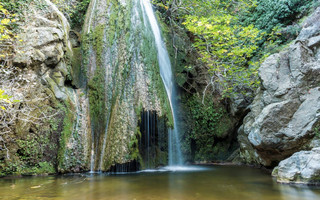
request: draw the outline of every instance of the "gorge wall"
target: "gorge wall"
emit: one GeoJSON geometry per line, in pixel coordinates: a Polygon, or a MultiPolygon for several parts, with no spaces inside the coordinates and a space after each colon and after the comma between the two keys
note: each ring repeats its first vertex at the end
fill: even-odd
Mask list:
{"type": "MultiPolygon", "coordinates": [[[[91,127],[95,161],[94,161],[94,169],[101,170],[107,170],[111,165],[118,164],[128,163],[134,160],[139,161],[143,165],[140,155],[138,141],[141,137],[141,133],[138,126],[139,120],[146,119],[141,117],[142,112],[151,112],[155,113],[157,117],[162,118],[169,117],[172,125],[172,119],[170,105],[168,101],[166,92],[160,76],[157,53],[153,34],[149,22],[144,20],[144,11],[139,0],[131,1],[122,1],[97,0],[91,1],[83,31],[82,46],[84,58],[83,63],[87,75],[88,93],[90,108],[91,127]]],[[[166,164],[166,160],[162,159],[161,161],[156,159],[164,156],[155,154],[149,157],[154,157],[153,165],[166,164]]],[[[158,153],[163,154],[167,154],[159,150],[158,153]]],[[[166,134],[165,130],[162,134],[166,134]]]]}
{"type": "Polygon", "coordinates": [[[18,36],[20,40],[16,48],[12,69],[10,77],[7,71],[2,71],[2,77],[8,77],[12,83],[12,77],[22,77],[18,81],[14,79],[16,85],[6,85],[3,80],[1,87],[20,102],[15,104],[18,115],[15,119],[10,118],[1,126],[0,145],[0,159],[1,175],[16,174],[67,173],[65,172],[136,170],[140,168],[153,167],[167,164],[167,127],[173,126],[170,107],[165,89],[160,76],[154,38],[149,23],[143,20],[143,11],[139,1],[108,1],[101,0],[91,1],[83,29],[81,39],[71,32],[68,21],[55,5],[47,0],[32,2],[28,5],[29,12],[24,12],[25,21],[21,23],[21,32],[18,36]],[[28,108],[28,113],[25,113],[24,107],[28,108]],[[73,38],[68,37],[73,34],[73,38]]]}
{"type": "Polygon", "coordinates": [[[300,154],[312,154],[316,156],[318,151],[316,148],[320,145],[319,131],[320,91],[319,84],[320,60],[319,53],[320,39],[319,35],[320,31],[320,9],[318,8],[315,12],[304,21],[302,25],[302,29],[297,39],[292,42],[290,46],[278,53],[268,57],[260,67],[259,74],[262,84],[253,102],[250,106],[251,112],[245,117],[243,125],[239,129],[240,156],[246,163],[270,167],[274,167],[280,162],[279,168],[277,168],[273,174],[279,177],[278,181],[285,182],[295,181],[312,182],[319,172],[319,167],[304,160],[304,156],[298,156],[298,154],[291,155],[296,152],[302,151],[300,154]],[[308,177],[303,170],[308,171],[308,177]],[[314,150],[307,152],[301,150],[314,150]],[[279,162],[287,158],[287,161],[279,162]],[[309,172],[312,168],[313,172],[309,172]]]}
{"type": "MultiPolygon", "coordinates": [[[[1,69],[1,88],[21,102],[14,103],[11,112],[0,110],[5,123],[0,124],[0,176],[11,174],[33,174],[93,171],[129,171],[166,165],[168,161],[168,128],[173,126],[173,118],[166,92],[160,74],[156,46],[150,24],[143,18],[145,14],[140,0],[91,0],[81,34],[76,34],[70,30],[68,19],[48,0],[32,1],[24,15],[25,20],[20,23],[21,32],[16,46],[12,69],[1,69]]],[[[268,57],[260,67],[259,74],[261,86],[253,99],[243,97],[221,101],[220,96],[210,89],[203,93],[210,80],[207,67],[198,61],[198,56],[192,45],[192,36],[177,27],[171,26],[161,8],[157,16],[161,24],[162,31],[172,62],[175,80],[179,87],[177,97],[180,103],[177,112],[177,123],[181,129],[182,152],[185,156],[187,162],[231,161],[270,168],[276,167],[273,174],[281,182],[297,182],[310,183],[318,180],[319,166],[311,160],[318,159],[320,140],[319,124],[320,94],[319,90],[320,28],[320,12],[319,8],[303,22],[300,34],[290,45],[279,52],[268,57]]]]}
{"type": "Polygon", "coordinates": [[[0,147],[1,151],[0,161],[1,173],[5,175],[13,173],[24,174],[53,173],[57,171],[79,171],[88,170],[87,163],[89,155],[88,141],[87,139],[90,134],[86,120],[87,106],[83,89],[76,89],[73,80],[76,70],[70,63],[73,56],[72,46],[69,37],[70,26],[67,20],[61,12],[50,1],[44,0],[31,3],[28,7],[28,12],[25,12],[25,20],[20,22],[21,29],[13,61],[13,67],[6,71],[2,71],[1,87],[20,102],[15,104],[11,110],[3,111],[1,115],[7,118],[2,118],[0,147]]]}

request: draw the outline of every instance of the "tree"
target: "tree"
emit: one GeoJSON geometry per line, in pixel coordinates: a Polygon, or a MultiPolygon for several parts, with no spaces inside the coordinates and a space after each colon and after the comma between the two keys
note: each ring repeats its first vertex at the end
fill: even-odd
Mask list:
{"type": "Polygon", "coordinates": [[[260,85],[257,74],[257,70],[259,62],[255,62],[251,61],[255,55],[258,48],[258,43],[264,34],[252,25],[240,25],[239,17],[247,8],[256,6],[256,0],[171,0],[157,4],[167,9],[170,14],[170,23],[180,23],[183,27],[193,34],[194,38],[193,45],[197,50],[200,55],[199,60],[209,67],[208,73],[211,75],[211,80],[203,93],[211,86],[217,91],[221,93],[223,97],[232,97],[240,93],[247,95],[248,91],[252,91],[260,85]]]}
{"type": "Polygon", "coordinates": [[[259,82],[257,78],[257,64],[249,61],[253,56],[255,51],[258,47],[257,43],[261,38],[260,31],[251,25],[244,27],[236,23],[237,18],[229,14],[221,14],[219,15],[212,15],[208,17],[201,17],[190,15],[186,16],[186,21],[183,23],[190,32],[197,36],[195,40],[194,44],[201,56],[200,60],[208,65],[210,74],[215,77],[213,80],[218,83],[219,89],[222,93],[224,97],[230,97],[239,92],[245,93],[247,89],[258,87],[259,82]]]}

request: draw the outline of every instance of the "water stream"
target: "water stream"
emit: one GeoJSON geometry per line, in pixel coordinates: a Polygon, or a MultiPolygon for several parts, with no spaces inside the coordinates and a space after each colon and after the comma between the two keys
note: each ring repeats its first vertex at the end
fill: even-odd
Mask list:
{"type": "MultiPolygon", "coordinates": [[[[144,21],[148,21],[151,27],[155,40],[157,48],[158,56],[158,60],[160,68],[160,74],[164,84],[170,104],[173,117],[174,125],[174,129],[169,129],[169,166],[179,166],[183,165],[183,157],[181,151],[181,147],[179,137],[179,131],[178,126],[176,122],[176,112],[177,104],[175,99],[176,95],[176,91],[172,72],[170,59],[164,42],[162,38],[160,29],[150,1],[151,0],[140,0],[142,7],[144,21]]],[[[146,22],[144,26],[147,26],[146,22]]]]}

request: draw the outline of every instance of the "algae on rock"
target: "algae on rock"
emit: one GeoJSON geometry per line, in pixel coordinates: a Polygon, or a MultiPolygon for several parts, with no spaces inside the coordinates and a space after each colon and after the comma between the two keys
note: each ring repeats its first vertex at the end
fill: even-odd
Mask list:
{"type": "Polygon", "coordinates": [[[138,0],[129,1],[105,0],[96,0],[91,2],[88,10],[83,32],[83,38],[88,41],[85,45],[83,54],[86,55],[84,62],[86,65],[92,134],[93,145],[92,161],[92,170],[100,170],[104,171],[109,170],[111,166],[133,162],[134,161],[142,163],[137,140],[141,138],[140,134],[137,128],[142,110],[151,111],[156,112],[159,117],[165,116],[172,119],[170,107],[164,87],[160,76],[156,50],[152,32],[146,29],[142,16],[141,6],[138,0]]]}
{"type": "Polygon", "coordinates": [[[25,20],[20,27],[19,37],[21,40],[17,42],[15,55],[13,59],[13,66],[7,70],[12,70],[13,77],[20,77],[11,85],[1,85],[2,88],[10,87],[7,91],[14,91],[13,96],[22,101],[14,105],[18,108],[27,108],[29,113],[19,113],[16,120],[12,126],[13,128],[7,132],[0,142],[0,167],[1,175],[16,174],[39,174],[88,170],[86,158],[89,158],[86,134],[87,130],[86,113],[86,102],[83,89],[78,89],[73,85],[72,80],[75,75],[71,66],[71,61],[73,54],[71,44],[69,38],[69,23],[62,13],[49,0],[41,0],[30,2],[28,8],[30,12],[23,12],[25,20]],[[20,70],[16,70],[17,65],[20,70]]]}

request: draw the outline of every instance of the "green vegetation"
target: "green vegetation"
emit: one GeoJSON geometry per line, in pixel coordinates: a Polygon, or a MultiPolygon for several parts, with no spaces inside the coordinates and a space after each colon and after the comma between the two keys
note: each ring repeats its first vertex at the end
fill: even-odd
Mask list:
{"type": "Polygon", "coordinates": [[[51,174],[56,173],[55,164],[56,166],[57,150],[58,149],[57,142],[58,137],[57,133],[58,123],[53,126],[52,121],[60,119],[56,119],[51,119],[43,124],[41,126],[41,130],[39,130],[39,126],[35,125],[31,126],[29,132],[25,134],[17,136],[15,141],[10,147],[11,154],[10,159],[4,162],[0,162],[0,167],[1,171],[0,176],[11,175],[28,175],[51,174]]]}
{"type": "MultiPolygon", "coordinates": [[[[47,135],[44,135],[37,137],[31,134],[26,136],[28,137],[24,140],[19,139],[17,142],[19,149],[17,153],[19,155],[20,161],[24,163],[22,163],[15,165],[16,169],[14,170],[16,174],[36,174],[55,173],[56,171],[51,162],[44,161],[45,157],[46,157],[45,152],[49,150],[55,150],[56,146],[50,144],[49,139],[47,135]]],[[[13,166],[9,166],[9,168],[11,167],[15,167],[13,166]]]]}
{"type": "Polygon", "coordinates": [[[237,92],[235,89],[239,91],[245,91],[246,88],[255,88],[259,85],[259,81],[255,78],[257,73],[257,69],[258,63],[248,63],[248,60],[253,57],[255,50],[258,48],[257,43],[261,38],[259,35],[259,30],[250,25],[251,26],[244,27],[235,23],[237,18],[228,14],[220,16],[218,15],[210,15],[209,17],[187,16],[184,23],[187,29],[199,37],[195,40],[194,44],[201,56],[200,58],[202,62],[207,64],[210,68],[209,72],[213,75],[222,88],[222,92],[224,96],[230,97],[237,92]],[[248,64],[252,65],[248,68],[248,64]]]}
{"type": "MultiPolygon", "coordinates": [[[[177,6],[174,1],[168,1],[163,7],[172,11],[171,22],[174,21],[178,22],[178,26],[182,26],[189,31],[195,36],[193,40],[193,45],[197,50],[200,56],[199,60],[209,67],[209,74],[214,77],[211,83],[214,86],[222,93],[223,97],[231,97],[235,94],[240,92],[245,94],[247,89],[255,89],[259,84],[257,77],[257,68],[258,62],[249,62],[258,47],[258,42],[263,37],[259,30],[252,25],[246,26],[242,26],[239,22],[236,9],[243,9],[251,4],[251,0],[242,0],[234,4],[230,1],[216,0],[207,1],[197,0],[191,1],[182,1],[182,8],[177,6]]],[[[190,66],[185,66],[189,68],[190,66]]]]}
{"type": "Polygon", "coordinates": [[[313,6],[314,0],[284,0],[280,1],[268,0],[256,0],[253,6],[247,8],[241,13],[240,20],[242,24],[247,25],[253,24],[256,27],[265,32],[270,33],[276,28],[284,28],[288,25],[290,25],[296,20],[300,18],[304,15],[308,13],[308,12],[313,6]]]}
{"type": "Polygon", "coordinates": [[[94,124],[97,125],[103,126],[105,122],[105,113],[106,109],[105,100],[105,91],[104,80],[105,82],[104,74],[105,74],[102,69],[98,68],[95,73],[95,74],[89,82],[88,85],[89,89],[89,101],[91,106],[90,108],[90,112],[91,118],[94,124]]]}
{"type": "MultiPolygon", "coordinates": [[[[233,97],[240,93],[244,95],[252,95],[252,93],[260,84],[257,74],[257,68],[271,50],[275,49],[282,44],[288,42],[288,34],[295,35],[299,32],[299,27],[293,26],[287,29],[285,26],[292,24],[311,9],[314,1],[302,0],[286,0],[282,1],[264,0],[191,0],[181,0],[179,4],[173,0],[158,1],[157,5],[162,9],[164,13],[168,13],[168,23],[173,27],[178,26],[186,29],[191,33],[190,37],[200,56],[199,60],[209,67],[208,73],[212,76],[212,80],[209,84],[224,97],[233,97]]],[[[192,68],[194,66],[186,66],[187,69],[192,68]]]]}
{"type": "Polygon", "coordinates": [[[141,134],[140,129],[139,127],[136,128],[136,132],[135,134],[131,136],[130,141],[128,145],[128,150],[129,148],[130,155],[128,155],[127,159],[130,160],[136,160],[138,162],[143,166],[143,159],[141,157],[139,150],[139,138],[141,138],[141,134]]]}
{"type": "Polygon", "coordinates": [[[219,139],[224,139],[229,134],[229,130],[232,126],[232,122],[230,118],[226,112],[225,108],[224,108],[213,103],[213,101],[208,98],[205,99],[205,103],[203,104],[198,96],[194,95],[193,96],[186,98],[185,106],[188,114],[190,117],[188,120],[189,125],[188,129],[190,130],[186,136],[187,141],[195,141],[195,154],[193,159],[198,160],[205,160],[209,161],[216,160],[220,155],[218,154],[226,154],[228,150],[229,144],[226,145],[220,142],[219,139]]]}
{"type": "Polygon", "coordinates": [[[0,68],[7,67],[11,66],[10,65],[10,61],[11,59],[12,61],[15,44],[17,40],[17,35],[16,31],[17,23],[18,18],[16,17],[15,10],[11,7],[13,3],[5,1],[4,2],[0,2],[0,47],[1,45],[0,52],[0,68]]]}
{"type": "Polygon", "coordinates": [[[71,135],[72,135],[74,118],[74,113],[71,111],[73,110],[71,106],[72,104],[68,102],[65,102],[65,104],[60,104],[59,107],[59,111],[60,109],[63,113],[63,127],[59,137],[59,146],[57,158],[58,160],[58,168],[60,169],[64,169],[64,162],[66,149],[67,143],[71,135]]]}
{"type": "MultiPolygon", "coordinates": [[[[106,91],[105,86],[105,69],[101,66],[103,66],[103,52],[105,45],[104,39],[105,35],[105,25],[100,25],[95,28],[95,30],[86,35],[87,39],[87,44],[83,44],[83,46],[89,45],[91,43],[95,51],[97,61],[96,65],[96,69],[92,77],[88,78],[88,86],[89,90],[88,92],[90,107],[90,114],[93,125],[94,125],[96,134],[104,132],[104,128],[106,121],[105,116],[106,108],[106,102],[105,95],[106,91]]],[[[84,51],[90,51],[87,46],[84,51]]],[[[87,52],[84,53],[87,54],[87,52]]]]}
{"type": "MultiPolygon", "coordinates": [[[[216,109],[215,106],[212,101],[207,100],[205,105],[200,102],[198,97],[197,96],[193,96],[188,100],[187,104],[190,109],[192,118],[194,122],[194,126],[192,138],[196,139],[203,136],[208,133],[213,135],[214,136],[217,134],[216,131],[217,124],[223,115],[223,110],[222,108],[216,109]]],[[[214,142],[209,142],[212,143],[214,142]]]]}
{"type": "Polygon", "coordinates": [[[105,30],[106,26],[104,25],[98,25],[92,33],[92,38],[94,50],[96,51],[97,59],[97,63],[99,66],[100,68],[103,64],[103,50],[105,46],[104,43],[105,30]]]}
{"type": "Polygon", "coordinates": [[[33,175],[50,174],[54,174],[57,172],[52,164],[53,163],[45,162],[39,162],[33,166],[28,166],[21,162],[10,162],[8,168],[7,166],[6,171],[0,172],[0,177],[8,174],[19,175],[33,175]]]}
{"type": "MultiPolygon", "coordinates": [[[[90,2],[90,0],[51,0],[66,17],[69,21],[72,28],[81,28],[84,22],[86,12],[90,2]]],[[[12,13],[15,13],[18,18],[23,21],[24,19],[23,15],[23,11],[29,8],[29,7],[31,3],[35,4],[37,8],[42,9],[42,10],[46,8],[46,4],[41,0],[2,0],[1,3],[5,9],[6,9],[12,13]]]]}
{"type": "Polygon", "coordinates": [[[285,46],[297,37],[302,27],[300,25],[302,19],[314,8],[316,8],[320,1],[312,0],[284,0],[280,1],[266,0],[256,0],[254,6],[244,9],[241,13],[239,17],[239,23],[245,26],[252,24],[262,32],[266,34],[259,42],[259,48],[256,54],[264,55],[268,55],[277,52],[282,49],[281,46],[285,46]]]}
{"type": "Polygon", "coordinates": [[[59,9],[67,18],[70,22],[71,27],[73,28],[78,27],[76,28],[81,28],[84,22],[86,12],[90,2],[90,0],[52,0],[53,3],[57,5],[59,9]]]}
{"type": "Polygon", "coordinates": [[[16,16],[17,14],[21,21],[22,20],[24,19],[20,18],[23,14],[23,10],[29,6],[31,2],[38,4],[39,4],[39,0],[31,1],[33,0],[1,0],[1,3],[3,7],[4,8],[10,12],[13,13],[15,13],[16,16]]]}

